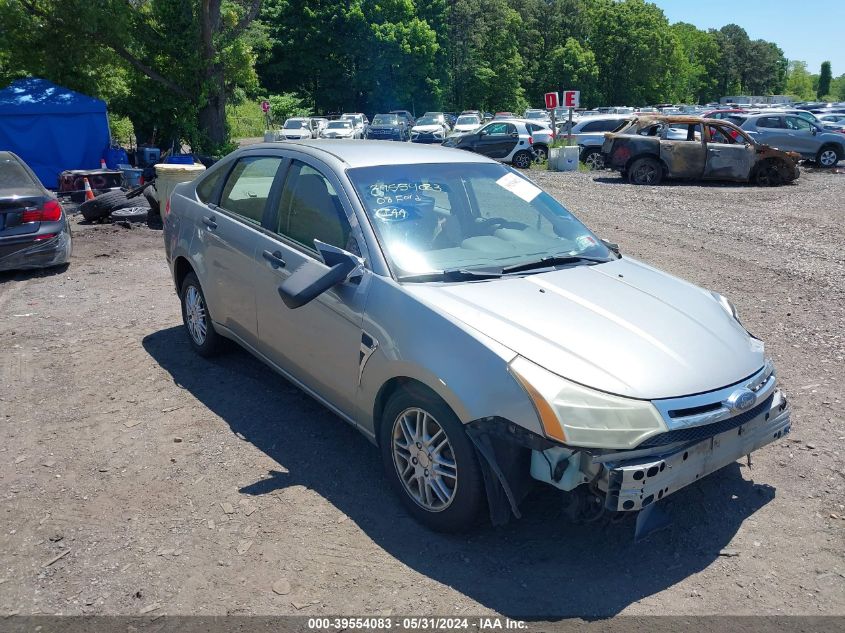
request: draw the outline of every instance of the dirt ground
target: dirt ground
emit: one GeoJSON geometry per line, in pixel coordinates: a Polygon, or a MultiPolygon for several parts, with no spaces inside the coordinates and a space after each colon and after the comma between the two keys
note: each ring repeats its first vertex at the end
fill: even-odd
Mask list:
{"type": "Polygon", "coordinates": [[[739,462],[666,499],[673,526],[635,545],[630,522],[572,526],[561,517],[556,494],[541,490],[527,501],[524,518],[498,530],[487,526],[468,536],[450,537],[429,533],[406,515],[381,474],[377,450],[355,431],[243,351],[234,351],[211,362],[195,356],[188,347],[163,253],[161,233],[150,229],[76,225],[73,263],[62,273],[0,273],[0,614],[313,614],[472,615],[492,613],[550,619],[567,615],[660,614],[845,614],[845,389],[841,374],[845,368],[845,175],[805,171],[796,185],[771,190],[745,186],[673,184],[654,188],[629,186],[610,174],[531,174],[601,235],[620,244],[623,252],[733,298],[748,329],[765,340],[793,408],[793,434],[755,454],[752,469],[739,462]]]}

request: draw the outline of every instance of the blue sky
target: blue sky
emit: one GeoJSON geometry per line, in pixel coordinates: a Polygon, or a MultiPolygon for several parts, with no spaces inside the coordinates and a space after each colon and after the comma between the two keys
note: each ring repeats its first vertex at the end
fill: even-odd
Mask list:
{"type": "Polygon", "coordinates": [[[662,9],[670,22],[684,21],[703,29],[718,28],[730,23],[734,23],[744,28],[752,39],[762,39],[774,42],[781,48],[788,59],[806,61],[810,72],[818,73],[822,61],[830,61],[834,78],[845,72],[845,3],[841,0],[806,0],[800,3],[793,0],[649,0],[662,9]]]}

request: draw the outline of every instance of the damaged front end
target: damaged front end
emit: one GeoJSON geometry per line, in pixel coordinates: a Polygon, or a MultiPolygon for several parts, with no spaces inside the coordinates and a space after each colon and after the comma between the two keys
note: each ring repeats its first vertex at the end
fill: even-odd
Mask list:
{"type": "MultiPolygon", "coordinates": [[[[785,395],[775,387],[774,373],[770,372],[749,383],[756,389],[755,405],[740,411],[726,406],[700,413],[696,411],[666,432],[650,438],[634,449],[616,450],[570,447],[546,439],[499,418],[489,418],[469,423],[467,431],[480,455],[492,522],[496,525],[506,524],[511,514],[520,518],[518,506],[536,480],[566,492],[565,507],[570,518],[589,522],[607,513],[639,512],[635,537],[640,539],[669,523],[655,507],[656,502],[745,456],[790,432],[790,411],[785,395]]],[[[673,413],[680,410],[677,401],[667,401],[662,410],[673,413]]]]}

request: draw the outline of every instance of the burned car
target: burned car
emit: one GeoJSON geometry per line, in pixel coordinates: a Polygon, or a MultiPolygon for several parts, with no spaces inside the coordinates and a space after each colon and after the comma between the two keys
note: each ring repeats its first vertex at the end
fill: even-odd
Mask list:
{"type": "Polygon", "coordinates": [[[194,181],[176,185],[164,217],[165,251],[181,306],[187,342],[202,357],[219,351],[224,338],[233,340],[322,403],[378,446],[387,478],[412,515],[436,531],[471,529],[486,505],[495,524],[519,515],[519,504],[533,484],[552,486],[580,514],[645,511],[653,516],[659,500],[783,436],[790,428],[790,410],[762,341],[747,331],[728,299],[639,262],[598,237],[559,202],[513,168],[479,154],[435,145],[327,140],[252,145],[233,152],[194,181]]]}
{"type": "Polygon", "coordinates": [[[787,152],[756,142],[747,133],[728,121],[688,116],[650,116],[635,118],[622,128],[611,134],[606,134],[602,149],[605,166],[618,171],[633,184],[656,185],[666,178],[739,181],[755,183],[762,186],[776,186],[794,181],[800,175],[797,163],[801,156],[793,152],[787,152]]]}

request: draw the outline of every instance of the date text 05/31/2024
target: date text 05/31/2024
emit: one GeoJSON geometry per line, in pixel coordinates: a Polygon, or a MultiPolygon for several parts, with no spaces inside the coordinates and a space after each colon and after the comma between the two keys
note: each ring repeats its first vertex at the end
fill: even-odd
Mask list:
{"type": "Polygon", "coordinates": [[[319,617],[309,618],[307,624],[308,630],[431,630],[435,631],[448,630],[471,630],[482,631],[505,630],[527,630],[527,625],[525,621],[512,619],[505,617],[427,617],[319,617]]]}

